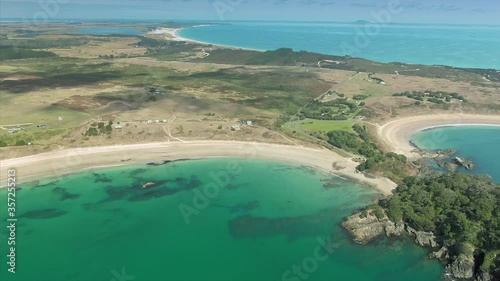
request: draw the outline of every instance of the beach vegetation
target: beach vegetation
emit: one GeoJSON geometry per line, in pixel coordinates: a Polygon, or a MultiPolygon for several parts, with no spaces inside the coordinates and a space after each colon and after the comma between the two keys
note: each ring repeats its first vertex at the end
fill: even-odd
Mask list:
{"type": "Polygon", "coordinates": [[[402,221],[419,231],[432,232],[442,239],[445,245],[452,245],[456,248],[469,244],[486,254],[484,269],[489,270],[493,269],[495,265],[494,258],[499,254],[500,244],[500,186],[487,177],[469,175],[458,173],[450,173],[432,177],[406,177],[397,188],[395,194],[378,202],[384,208],[389,218],[394,221],[402,221]]]}
{"type": "Polygon", "coordinates": [[[420,102],[426,101],[438,104],[442,104],[452,102],[453,98],[461,102],[465,102],[467,101],[464,96],[459,94],[455,92],[454,93],[450,93],[443,91],[431,91],[429,90],[424,92],[420,91],[406,91],[402,93],[396,93],[392,96],[404,96],[409,98],[414,99],[420,102]]]}
{"type": "Polygon", "coordinates": [[[311,102],[305,107],[301,110],[300,114],[306,118],[321,120],[347,120],[355,115],[358,111],[359,107],[354,101],[350,101],[346,98],[339,98],[332,101],[324,102],[319,101],[315,100],[311,102]]]}
{"type": "Polygon", "coordinates": [[[99,134],[98,129],[94,127],[90,127],[84,134],[84,136],[88,137],[93,136],[98,136],[99,134]]]}
{"type": "Polygon", "coordinates": [[[352,127],[353,132],[345,131],[332,131],[327,133],[328,139],[328,143],[335,147],[364,157],[366,159],[356,168],[362,172],[379,172],[398,183],[403,177],[407,176],[406,164],[407,160],[406,156],[390,152],[391,153],[384,154],[372,140],[366,127],[355,123],[352,127]]]}
{"type": "Polygon", "coordinates": [[[368,95],[358,94],[356,95],[354,95],[353,98],[354,100],[358,100],[359,101],[367,99],[369,97],[368,95]]]}
{"type": "Polygon", "coordinates": [[[15,144],[15,146],[23,146],[27,145],[27,142],[24,140],[17,140],[15,144]]]}
{"type": "Polygon", "coordinates": [[[61,48],[69,48],[73,46],[80,46],[88,44],[91,40],[96,41],[108,41],[112,40],[107,38],[101,37],[79,37],[81,36],[69,37],[53,38],[45,36],[45,37],[38,36],[36,37],[24,37],[6,38],[6,40],[0,40],[0,47],[9,47],[21,49],[38,49],[61,48]]]}
{"type": "Polygon", "coordinates": [[[25,49],[10,47],[0,46],[0,61],[10,60],[14,59],[37,58],[55,57],[57,55],[51,52],[34,50],[29,49],[25,49]]]}

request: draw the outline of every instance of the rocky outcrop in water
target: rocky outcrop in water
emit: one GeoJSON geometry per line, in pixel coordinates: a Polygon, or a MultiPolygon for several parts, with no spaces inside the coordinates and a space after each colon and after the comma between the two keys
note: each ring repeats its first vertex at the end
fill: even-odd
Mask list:
{"type": "Polygon", "coordinates": [[[451,172],[456,172],[460,166],[456,164],[453,162],[448,161],[444,161],[438,160],[437,163],[438,166],[445,169],[446,171],[451,172]]]}
{"type": "Polygon", "coordinates": [[[437,150],[433,151],[421,150],[419,148],[418,153],[420,154],[421,158],[430,159],[441,160],[448,159],[458,152],[456,151],[458,150],[452,149],[437,150]]]}
{"type": "Polygon", "coordinates": [[[372,210],[368,210],[354,214],[347,218],[341,225],[350,232],[353,237],[355,242],[362,244],[365,244],[377,237],[384,234],[388,237],[395,236],[400,236],[404,234],[407,234],[415,238],[416,243],[422,246],[435,248],[439,246],[437,242],[434,234],[429,232],[417,231],[402,222],[394,222],[388,219],[385,215],[377,217],[372,210]]]}
{"type": "Polygon", "coordinates": [[[473,170],[475,167],[474,163],[470,160],[465,159],[460,157],[456,157],[451,160],[448,160],[440,158],[435,158],[436,163],[442,168],[443,168],[450,172],[455,172],[461,167],[462,167],[468,170],[473,170]]]}
{"type": "Polygon", "coordinates": [[[367,210],[355,214],[347,218],[342,224],[342,225],[352,236],[355,242],[362,244],[368,243],[375,238],[385,234],[388,237],[395,236],[399,236],[405,233],[405,226],[403,222],[397,222],[397,223],[390,221],[385,215],[380,215],[377,217],[374,210],[367,210]]]}
{"type": "Polygon", "coordinates": [[[357,213],[347,218],[348,219],[341,224],[353,237],[354,241],[360,244],[365,244],[369,242],[373,239],[383,234],[386,226],[389,221],[388,218],[380,219],[373,215],[371,210],[357,213]]]}
{"type": "Polygon", "coordinates": [[[388,237],[395,236],[400,236],[404,233],[405,229],[405,226],[403,222],[399,222],[395,223],[391,221],[389,221],[385,224],[385,228],[384,228],[386,236],[388,237]]]}
{"type": "Polygon", "coordinates": [[[439,249],[428,256],[449,263],[446,267],[450,280],[459,279],[474,279],[476,281],[486,281],[497,280],[488,272],[484,272],[479,269],[476,273],[475,269],[482,263],[481,259],[477,259],[474,255],[476,249],[471,245],[461,245],[458,250],[454,247],[450,246],[441,246],[437,237],[431,232],[418,231],[403,222],[393,222],[380,210],[367,210],[357,213],[347,218],[341,225],[352,235],[355,242],[361,244],[365,244],[382,235],[389,237],[396,237],[406,235],[412,237],[417,244],[424,247],[439,249]]]}
{"type": "Polygon", "coordinates": [[[464,279],[469,279],[473,277],[474,277],[474,270],[475,264],[474,257],[471,255],[464,254],[460,254],[453,262],[446,267],[446,268],[455,278],[464,279]]]}
{"type": "Polygon", "coordinates": [[[417,231],[409,226],[406,226],[406,230],[409,235],[415,237],[415,242],[419,245],[425,247],[430,247],[434,248],[438,247],[438,243],[436,242],[436,238],[434,234],[430,232],[417,231]]]}
{"type": "Polygon", "coordinates": [[[468,170],[473,170],[475,167],[472,161],[471,160],[467,160],[463,158],[459,157],[455,157],[453,160],[454,163],[462,167],[463,167],[468,170]]]}
{"type": "Polygon", "coordinates": [[[445,247],[441,247],[439,250],[434,252],[430,254],[429,255],[430,258],[434,258],[439,260],[444,261],[449,259],[449,252],[447,248],[445,247]]]}

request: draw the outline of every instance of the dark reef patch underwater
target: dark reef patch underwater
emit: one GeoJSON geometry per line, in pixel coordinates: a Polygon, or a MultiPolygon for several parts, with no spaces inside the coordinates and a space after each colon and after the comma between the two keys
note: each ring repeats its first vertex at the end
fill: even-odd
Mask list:
{"type": "MultiPolygon", "coordinates": [[[[272,280],[322,280],[440,280],[443,267],[437,261],[427,259],[425,250],[405,241],[380,240],[369,246],[356,245],[339,224],[346,216],[370,203],[375,191],[359,184],[330,176],[320,171],[298,165],[251,159],[207,159],[108,169],[65,176],[22,185],[17,195],[18,213],[17,251],[18,267],[15,276],[5,271],[0,272],[0,280],[67,281],[109,281],[123,273],[138,280],[272,280]],[[325,178],[335,184],[335,188],[323,188],[325,178]],[[156,183],[147,188],[142,188],[147,182],[156,183]],[[228,162],[234,169],[228,171],[228,162]]],[[[0,192],[0,200],[7,200],[7,192],[4,188],[0,192]]],[[[7,261],[4,246],[1,251],[2,263],[7,261]]],[[[1,228],[0,233],[4,238],[9,229],[1,228]]],[[[0,218],[5,221],[6,215],[3,209],[0,218]]]]}

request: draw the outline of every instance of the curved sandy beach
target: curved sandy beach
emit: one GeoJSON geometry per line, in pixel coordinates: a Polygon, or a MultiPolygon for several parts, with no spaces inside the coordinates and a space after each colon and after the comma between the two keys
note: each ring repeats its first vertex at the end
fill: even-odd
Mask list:
{"type": "Polygon", "coordinates": [[[423,130],[437,127],[450,126],[479,125],[496,125],[500,126],[500,115],[480,115],[458,114],[441,114],[439,115],[435,115],[415,116],[402,118],[390,121],[382,125],[377,128],[378,135],[381,141],[385,143],[391,150],[397,153],[403,154],[409,157],[418,157],[418,153],[415,153],[415,148],[410,143],[412,135],[423,130]]]}
{"type": "Polygon", "coordinates": [[[231,157],[249,160],[256,158],[282,161],[310,166],[347,178],[353,179],[376,188],[384,194],[388,195],[396,187],[395,183],[385,178],[367,178],[362,173],[357,173],[355,168],[359,163],[343,157],[327,149],[316,149],[299,146],[294,146],[260,143],[212,141],[195,141],[182,143],[160,143],[140,144],[85,148],[74,148],[61,150],[19,158],[0,161],[0,186],[6,186],[7,169],[17,169],[17,182],[23,182],[32,181],[47,177],[53,177],[85,170],[114,166],[135,165],[168,160],[219,157],[231,157]],[[343,169],[332,169],[334,163],[343,169]]]}
{"type": "Polygon", "coordinates": [[[196,26],[181,28],[170,28],[160,27],[153,30],[147,33],[154,35],[165,35],[167,36],[169,40],[176,41],[183,41],[201,44],[205,45],[209,45],[221,47],[228,49],[235,49],[246,50],[257,51],[262,52],[263,50],[249,48],[234,46],[213,43],[196,40],[191,39],[180,36],[181,29],[182,30],[188,28],[195,28],[205,26],[210,26],[208,25],[198,25],[200,26],[196,26]]]}
{"type": "Polygon", "coordinates": [[[171,41],[187,41],[196,43],[200,43],[207,44],[207,43],[199,41],[197,41],[186,38],[180,36],[179,33],[183,28],[166,28],[160,27],[148,32],[148,34],[157,35],[167,35],[171,41]]]}

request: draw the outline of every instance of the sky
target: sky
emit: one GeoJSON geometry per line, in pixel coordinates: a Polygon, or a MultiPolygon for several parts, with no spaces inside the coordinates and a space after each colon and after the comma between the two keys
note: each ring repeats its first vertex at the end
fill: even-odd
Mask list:
{"type": "Polygon", "coordinates": [[[360,20],[373,21],[388,20],[393,23],[483,24],[494,25],[500,25],[500,0],[344,0],[0,0],[0,19],[17,18],[32,21],[67,19],[87,19],[91,20],[120,19],[149,20],[181,20],[220,21],[243,20],[349,22],[360,20]]]}

